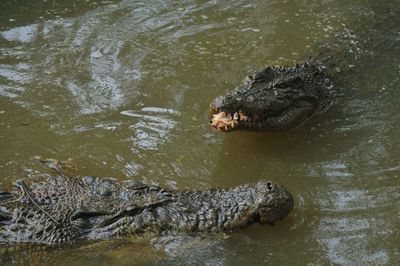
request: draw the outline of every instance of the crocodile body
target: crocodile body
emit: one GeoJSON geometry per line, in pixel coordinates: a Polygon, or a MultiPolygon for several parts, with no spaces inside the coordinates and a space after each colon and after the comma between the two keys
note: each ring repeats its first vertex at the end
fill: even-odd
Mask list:
{"type": "Polygon", "coordinates": [[[286,217],[293,207],[293,198],[285,188],[269,181],[261,181],[255,184],[249,184],[230,189],[212,189],[200,191],[193,190],[181,191],[170,191],[157,187],[150,187],[134,181],[120,181],[87,176],[82,178],[69,177],[61,175],[57,176],[42,175],[34,178],[16,181],[14,190],[7,192],[2,192],[0,196],[0,242],[11,243],[31,242],[48,244],[61,243],[68,243],[83,239],[96,240],[117,237],[151,234],[157,235],[187,233],[228,232],[247,226],[253,223],[273,223],[286,217]]]}

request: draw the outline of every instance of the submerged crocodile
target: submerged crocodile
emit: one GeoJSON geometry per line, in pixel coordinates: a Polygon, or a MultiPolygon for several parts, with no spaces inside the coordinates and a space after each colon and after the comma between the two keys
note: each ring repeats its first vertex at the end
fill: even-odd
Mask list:
{"type": "Polygon", "coordinates": [[[13,191],[0,193],[0,242],[9,243],[17,243],[28,242],[49,244],[62,243],[69,243],[79,240],[96,240],[126,236],[137,236],[145,234],[153,234],[158,235],[186,233],[228,232],[248,226],[253,223],[272,224],[286,217],[293,207],[293,199],[290,193],[282,186],[265,180],[254,184],[248,184],[229,189],[211,189],[200,191],[193,190],[179,191],[169,191],[161,188],[144,185],[133,180],[127,181],[120,181],[87,176],[80,178],[64,176],[41,175],[33,178],[16,181],[13,191]]]}
{"type": "Polygon", "coordinates": [[[334,37],[331,41],[312,48],[311,57],[304,62],[293,66],[269,66],[247,77],[243,83],[223,96],[219,96],[211,103],[210,112],[211,126],[220,131],[227,132],[235,130],[284,131],[293,129],[303,124],[316,114],[323,112],[329,109],[335,97],[333,92],[339,87],[350,87],[350,83],[354,80],[362,80],[366,72],[365,69],[374,69],[385,64],[382,56],[389,50],[399,48],[398,18],[399,8],[398,3],[389,2],[383,6],[374,2],[370,5],[377,5],[372,14],[366,13],[365,17],[356,19],[352,29],[345,28],[340,32],[335,33],[334,37]]]}

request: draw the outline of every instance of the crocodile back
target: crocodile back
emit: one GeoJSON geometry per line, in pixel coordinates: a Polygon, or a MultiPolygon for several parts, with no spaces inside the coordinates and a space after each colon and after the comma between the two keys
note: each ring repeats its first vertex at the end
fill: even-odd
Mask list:
{"type": "Polygon", "coordinates": [[[9,242],[26,242],[49,243],[57,243],[68,242],[77,237],[80,233],[79,226],[71,221],[71,217],[79,207],[80,203],[79,199],[82,194],[83,188],[78,180],[60,177],[39,176],[31,179],[20,180],[15,183],[15,189],[10,193],[4,194],[0,199],[1,212],[0,241],[9,242]]]}

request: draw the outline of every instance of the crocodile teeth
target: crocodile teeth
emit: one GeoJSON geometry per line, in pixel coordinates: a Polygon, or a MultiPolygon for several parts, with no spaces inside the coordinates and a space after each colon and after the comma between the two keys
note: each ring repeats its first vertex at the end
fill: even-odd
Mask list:
{"type": "Polygon", "coordinates": [[[245,115],[242,111],[239,110],[238,115],[240,119],[240,121],[245,121],[249,120],[249,117],[245,115]]]}
{"type": "Polygon", "coordinates": [[[220,112],[220,113],[212,115],[211,126],[221,131],[229,131],[235,127],[236,127],[239,122],[236,120],[234,118],[235,115],[232,116],[232,114],[223,112],[220,112]]]}

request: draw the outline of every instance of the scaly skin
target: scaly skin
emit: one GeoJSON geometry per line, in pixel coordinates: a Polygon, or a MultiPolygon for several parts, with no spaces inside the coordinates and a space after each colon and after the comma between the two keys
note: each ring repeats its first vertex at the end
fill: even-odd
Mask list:
{"type": "Polygon", "coordinates": [[[51,244],[72,242],[82,239],[94,240],[116,237],[141,235],[149,233],[157,235],[162,234],[196,233],[209,232],[227,232],[248,226],[253,223],[273,223],[286,217],[293,207],[293,199],[290,193],[282,186],[266,181],[261,181],[255,184],[248,184],[229,189],[212,189],[200,191],[191,190],[185,191],[169,191],[156,187],[151,187],[132,181],[121,181],[91,177],[76,178],[64,176],[55,176],[43,175],[35,178],[17,181],[14,191],[0,193],[0,242],[15,243],[27,242],[51,244]]]}
{"type": "Polygon", "coordinates": [[[210,109],[211,123],[213,127],[221,131],[230,131],[236,129],[258,130],[269,131],[284,131],[292,129],[305,122],[315,114],[328,109],[332,101],[329,81],[325,76],[320,66],[305,62],[302,66],[298,65],[291,67],[274,67],[268,66],[264,69],[246,78],[242,85],[223,96],[216,98],[212,104],[210,109]]]}

